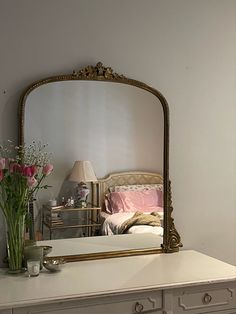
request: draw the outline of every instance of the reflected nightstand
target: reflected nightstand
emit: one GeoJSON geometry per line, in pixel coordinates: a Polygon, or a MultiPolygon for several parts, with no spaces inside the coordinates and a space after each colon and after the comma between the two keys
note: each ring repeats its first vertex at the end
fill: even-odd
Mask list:
{"type": "Polygon", "coordinates": [[[53,233],[54,230],[61,231],[67,229],[75,229],[82,228],[82,234],[87,237],[94,236],[99,234],[101,225],[100,220],[100,216],[101,208],[89,205],[84,208],[74,208],[61,206],[57,206],[53,207],[47,205],[43,205],[42,233],[44,234],[44,227],[48,228],[49,234],[50,239],[52,239],[53,233]]]}

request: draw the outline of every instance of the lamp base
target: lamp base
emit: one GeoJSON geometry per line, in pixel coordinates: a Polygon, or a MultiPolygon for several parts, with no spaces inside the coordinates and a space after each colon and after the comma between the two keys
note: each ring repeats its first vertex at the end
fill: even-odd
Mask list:
{"type": "Polygon", "coordinates": [[[76,191],[77,193],[76,206],[81,207],[87,207],[87,202],[88,196],[90,192],[89,188],[87,187],[85,183],[81,182],[82,183],[79,183],[77,187],[77,191],[76,191]]]}

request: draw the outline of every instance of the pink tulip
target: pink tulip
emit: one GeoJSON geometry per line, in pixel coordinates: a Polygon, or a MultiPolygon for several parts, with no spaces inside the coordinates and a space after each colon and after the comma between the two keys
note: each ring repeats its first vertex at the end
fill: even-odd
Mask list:
{"type": "Polygon", "coordinates": [[[36,181],[35,177],[27,177],[27,183],[28,187],[33,187],[37,185],[37,179],[36,181]]]}
{"type": "Polygon", "coordinates": [[[6,167],[6,159],[4,158],[0,158],[0,169],[5,169],[6,167]]]}
{"type": "Polygon", "coordinates": [[[23,175],[27,177],[32,177],[32,173],[31,168],[30,166],[24,166],[23,169],[23,175]]]}
{"type": "Polygon", "coordinates": [[[10,173],[22,173],[22,166],[20,164],[16,163],[11,163],[9,167],[10,171],[10,173]]]}
{"type": "Polygon", "coordinates": [[[38,173],[38,167],[36,165],[32,165],[31,167],[32,175],[33,176],[38,173]]]}
{"type": "Polygon", "coordinates": [[[3,180],[4,174],[3,170],[1,168],[0,170],[0,182],[3,180]]]}
{"type": "Polygon", "coordinates": [[[48,164],[44,166],[42,171],[43,175],[48,176],[53,170],[53,165],[52,164],[48,164]]]}
{"type": "Polygon", "coordinates": [[[37,166],[33,165],[31,166],[24,166],[23,169],[23,175],[27,177],[31,177],[35,175],[36,174],[38,170],[37,166]]]}

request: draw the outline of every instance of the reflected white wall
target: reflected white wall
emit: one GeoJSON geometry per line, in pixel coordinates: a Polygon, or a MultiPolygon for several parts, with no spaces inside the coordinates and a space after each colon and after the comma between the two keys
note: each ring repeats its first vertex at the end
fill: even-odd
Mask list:
{"type": "Polygon", "coordinates": [[[164,127],[162,106],[158,98],[149,92],[133,86],[108,82],[68,81],[63,81],[40,86],[28,95],[25,106],[25,124],[24,128],[25,138],[25,143],[30,143],[34,140],[49,144],[47,148],[52,154],[52,162],[54,166],[53,174],[48,177],[47,183],[53,187],[44,192],[42,196],[46,201],[52,197],[64,196],[63,192],[67,195],[71,191],[61,191],[62,186],[69,188],[65,183],[75,160],[90,160],[96,173],[97,178],[102,178],[113,172],[137,170],[163,172],[163,145],[164,127]]]}

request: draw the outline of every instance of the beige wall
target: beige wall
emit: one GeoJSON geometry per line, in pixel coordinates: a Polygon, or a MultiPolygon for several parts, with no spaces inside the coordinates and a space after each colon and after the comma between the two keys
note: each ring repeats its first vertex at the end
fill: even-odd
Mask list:
{"type": "MultiPolygon", "coordinates": [[[[17,101],[22,91],[30,82],[49,75],[70,72],[74,69],[100,61],[126,75],[145,82],[160,90],[166,97],[170,105],[171,120],[170,169],[173,188],[174,214],[177,227],[182,236],[184,247],[198,250],[232,263],[236,265],[236,198],[235,194],[236,182],[236,60],[236,1],[208,0],[66,0],[0,0],[0,36],[1,42],[0,57],[0,139],[15,139],[17,135],[17,101]]],[[[2,256],[4,247],[3,232],[0,236],[2,256]]]]}

